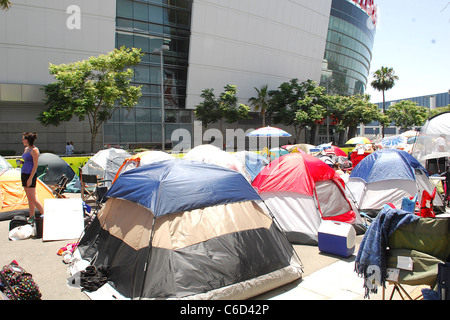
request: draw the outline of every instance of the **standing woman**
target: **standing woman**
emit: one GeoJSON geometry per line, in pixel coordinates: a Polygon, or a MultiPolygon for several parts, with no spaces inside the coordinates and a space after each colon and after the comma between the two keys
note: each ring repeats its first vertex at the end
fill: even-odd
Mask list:
{"type": "Polygon", "coordinates": [[[22,141],[25,148],[22,158],[25,161],[21,169],[21,175],[22,185],[24,188],[28,200],[30,212],[30,222],[34,221],[35,215],[35,208],[37,208],[41,215],[45,213],[42,205],[39,201],[36,195],[37,170],[38,164],[39,154],[39,150],[35,145],[34,147],[34,142],[37,137],[37,133],[31,133],[27,132],[23,134],[22,141]]]}

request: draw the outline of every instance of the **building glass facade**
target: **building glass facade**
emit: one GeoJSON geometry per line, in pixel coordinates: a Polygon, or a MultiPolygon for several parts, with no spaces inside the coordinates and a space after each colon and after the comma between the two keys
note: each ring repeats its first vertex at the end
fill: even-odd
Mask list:
{"type": "MultiPolygon", "coordinates": [[[[390,101],[386,101],[386,108],[389,108],[390,105],[397,103],[404,100],[408,100],[418,104],[417,105],[425,107],[429,109],[436,108],[445,107],[450,105],[450,92],[440,93],[431,95],[414,97],[399,99],[390,101]]],[[[376,103],[380,109],[382,108],[383,102],[376,103]]]]}
{"type": "MultiPolygon", "coordinates": [[[[392,105],[400,102],[406,100],[408,100],[415,103],[419,106],[425,107],[431,111],[432,109],[446,107],[450,105],[450,92],[444,92],[431,95],[422,96],[406,98],[388,101],[385,102],[386,108],[387,109],[392,105]]],[[[381,127],[378,122],[374,121],[370,123],[359,129],[358,134],[366,136],[377,135],[381,135],[381,127]]],[[[395,127],[393,122],[390,126],[385,128],[385,135],[394,135],[399,133],[400,128],[395,127]]],[[[378,102],[380,103],[374,103],[381,109],[383,106],[383,102],[378,102]]]]}
{"type": "Polygon", "coordinates": [[[109,145],[117,145],[135,147],[161,146],[161,131],[161,54],[155,51],[165,44],[170,48],[163,52],[164,99],[165,111],[165,142],[170,141],[171,134],[175,129],[183,128],[191,131],[192,125],[192,111],[185,109],[191,16],[192,0],[117,0],[116,35],[116,47],[130,47],[141,48],[144,55],[140,64],[134,67],[134,77],[131,85],[142,86],[142,96],[139,103],[132,110],[118,109],[104,127],[104,144],[109,145]]]}
{"type": "Polygon", "coordinates": [[[352,1],[344,0],[333,0],[330,16],[329,26],[322,70],[321,79],[321,85],[326,88],[329,94],[351,95],[364,93],[367,85],[372,55],[372,51],[375,33],[375,27],[369,15],[352,1]]]}

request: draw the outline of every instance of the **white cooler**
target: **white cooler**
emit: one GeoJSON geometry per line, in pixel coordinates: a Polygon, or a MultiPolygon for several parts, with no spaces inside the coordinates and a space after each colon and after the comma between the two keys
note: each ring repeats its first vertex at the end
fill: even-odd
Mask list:
{"type": "Polygon", "coordinates": [[[318,230],[318,246],[320,251],[337,255],[344,257],[349,257],[354,253],[355,247],[356,236],[356,232],[352,225],[342,222],[323,220],[318,230]]]}

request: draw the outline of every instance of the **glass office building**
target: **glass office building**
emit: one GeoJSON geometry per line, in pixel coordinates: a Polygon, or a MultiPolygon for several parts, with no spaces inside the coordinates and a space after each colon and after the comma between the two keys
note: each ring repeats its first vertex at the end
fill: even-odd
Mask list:
{"type": "Polygon", "coordinates": [[[372,20],[366,11],[353,1],[343,0],[333,0],[331,8],[328,32],[321,77],[321,85],[327,88],[328,93],[344,95],[363,94],[367,86],[372,54],[375,32],[375,27],[372,20]]]}
{"type": "MultiPolygon", "coordinates": [[[[159,147],[162,139],[161,108],[161,55],[156,51],[163,45],[169,45],[169,50],[163,53],[164,102],[165,106],[165,142],[170,143],[170,138],[174,130],[182,128],[192,132],[193,114],[192,106],[186,107],[189,52],[191,37],[191,24],[193,5],[193,0],[149,0],[143,1],[117,0],[116,35],[116,47],[124,46],[141,48],[145,55],[139,65],[134,68],[135,73],[133,84],[142,86],[143,95],[138,105],[130,111],[123,109],[118,111],[108,123],[104,125],[103,140],[105,145],[118,145],[126,147],[153,146],[159,147]]],[[[329,93],[348,95],[364,93],[369,73],[375,30],[373,23],[366,11],[353,1],[343,0],[332,0],[331,5],[322,71],[320,79],[321,85],[327,88],[329,93]]]]}
{"type": "MultiPolygon", "coordinates": [[[[73,141],[77,152],[85,152],[92,149],[89,122],[74,119],[57,127],[44,127],[35,120],[45,107],[42,86],[54,81],[48,70],[49,64],[71,63],[109,52],[122,46],[141,48],[144,55],[139,65],[135,66],[132,84],[142,87],[142,97],[137,106],[128,110],[118,108],[95,139],[93,149],[98,150],[111,146],[126,148],[160,148],[163,137],[162,126],[167,150],[183,141],[201,143],[211,140],[211,136],[204,136],[202,130],[197,130],[194,114],[195,106],[202,102],[201,91],[213,87],[217,96],[227,84],[236,85],[240,103],[248,104],[248,100],[256,94],[255,89],[267,84],[270,89],[275,89],[282,83],[295,78],[304,81],[310,79],[328,88],[330,93],[352,94],[363,92],[367,83],[374,32],[369,13],[361,7],[373,6],[373,0],[276,0],[198,0],[106,0],[76,1],[72,4],[59,3],[57,7],[46,1],[31,2],[26,0],[16,0],[12,9],[0,12],[0,53],[7,58],[0,65],[0,127],[5,134],[0,137],[0,150],[12,150],[20,154],[22,147],[13,140],[24,131],[38,132],[40,148],[55,153],[64,153],[66,141],[73,141]],[[163,45],[168,47],[168,51],[158,51],[163,45]],[[24,18],[34,22],[23,25],[24,18]],[[162,120],[162,101],[165,107],[162,120]],[[180,131],[185,136],[178,138],[180,131]],[[164,86],[161,100],[162,81],[164,86]]],[[[258,118],[225,125],[227,129],[249,130],[261,125],[258,118]]]]}
{"type": "MultiPolygon", "coordinates": [[[[394,100],[388,101],[385,102],[387,109],[391,105],[399,102],[404,100],[408,100],[413,102],[420,106],[427,107],[425,108],[431,109],[443,107],[450,105],[450,92],[442,92],[444,93],[439,93],[431,95],[413,97],[394,100]]],[[[382,108],[383,102],[376,103],[380,109],[382,108]]]]}
{"type": "Polygon", "coordinates": [[[165,137],[170,137],[174,130],[180,128],[191,130],[192,124],[192,111],[185,109],[191,14],[192,0],[163,0],[145,1],[117,0],[116,35],[116,47],[132,47],[141,48],[144,55],[140,64],[134,67],[134,77],[132,85],[142,86],[142,97],[138,105],[129,111],[122,108],[117,111],[104,127],[104,141],[106,145],[142,146],[161,145],[162,136],[161,113],[161,58],[163,62],[164,95],[165,115],[165,137]],[[168,45],[168,50],[161,55],[159,51],[162,45],[168,45]]]}

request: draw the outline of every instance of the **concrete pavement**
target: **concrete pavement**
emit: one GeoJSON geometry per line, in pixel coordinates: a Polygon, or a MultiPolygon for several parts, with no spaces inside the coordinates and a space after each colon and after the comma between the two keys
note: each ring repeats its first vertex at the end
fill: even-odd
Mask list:
{"type": "MultiPolygon", "coordinates": [[[[256,300],[364,300],[363,279],[358,277],[354,270],[354,261],[362,236],[358,236],[354,255],[345,258],[320,252],[317,246],[293,245],[302,262],[304,273],[302,279],[254,298],[256,300]]],[[[40,239],[31,239],[15,241],[8,241],[9,221],[0,221],[0,268],[15,259],[23,268],[33,275],[33,278],[39,286],[42,293],[42,300],[89,300],[86,294],[75,288],[71,287],[67,284],[68,272],[68,267],[63,261],[61,256],[57,255],[57,250],[78,239],[71,239],[60,241],[50,241],[44,242],[40,239]]],[[[381,287],[379,293],[371,295],[370,300],[381,300],[381,287]]],[[[417,287],[407,287],[407,290],[416,295],[417,287]]],[[[388,286],[387,290],[390,295],[392,286],[388,286]]],[[[395,298],[399,299],[398,293],[395,298]]]]}

